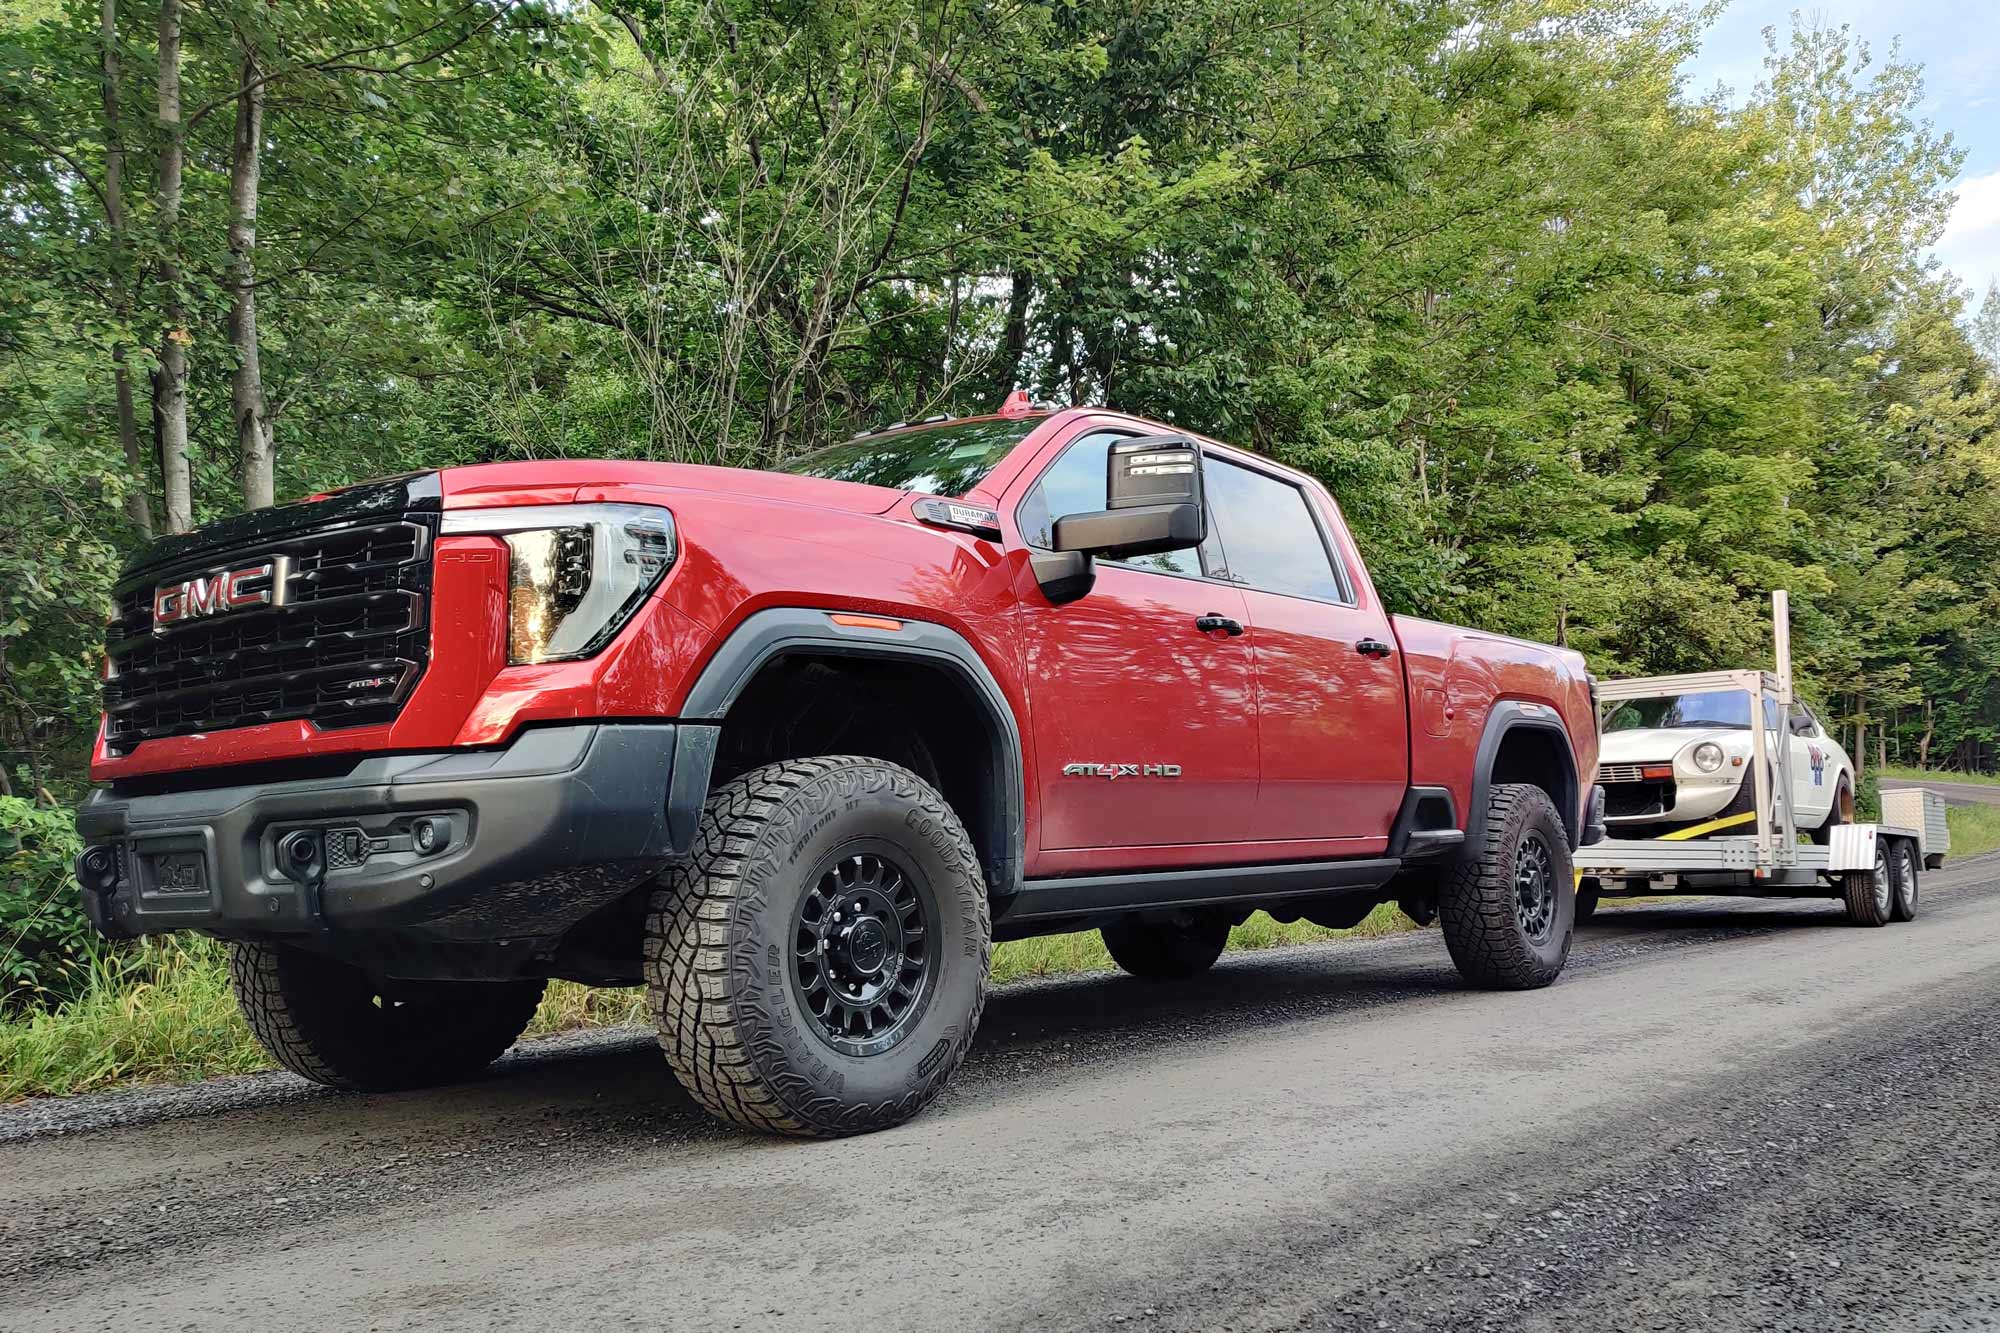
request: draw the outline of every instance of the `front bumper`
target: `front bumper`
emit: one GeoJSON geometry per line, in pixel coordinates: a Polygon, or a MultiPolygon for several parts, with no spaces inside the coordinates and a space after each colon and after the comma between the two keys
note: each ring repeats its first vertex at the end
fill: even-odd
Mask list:
{"type": "Polygon", "coordinates": [[[667,813],[679,726],[599,723],[530,729],[504,749],[372,756],[338,776],[136,794],[94,791],[77,815],[87,850],[78,867],[86,911],[99,931],[117,938],[193,928],[230,936],[385,931],[437,942],[516,942],[554,937],[657,871],[676,851],[667,813]],[[279,854],[301,836],[322,855],[303,870],[279,854]],[[430,850],[418,848],[424,823],[429,824],[430,850]]]}
{"type": "Polygon", "coordinates": [[[1674,781],[1627,784],[1613,784],[1607,787],[1607,822],[1614,827],[1625,825],[1667,823],[1694,823],[1711,818],[1724,811],[1738,796],[1743,782],[1730,783],[1696,782],[1678,779],[1674,781]]]}

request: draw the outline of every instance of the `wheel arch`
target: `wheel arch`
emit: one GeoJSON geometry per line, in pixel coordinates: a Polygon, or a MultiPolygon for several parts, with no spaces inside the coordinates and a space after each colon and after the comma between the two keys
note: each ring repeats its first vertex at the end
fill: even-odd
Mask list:
{"type": "Polygon", "coordinates": [[[749,616],[722,644],[695,681],[680,712],[685,740],[678,744],[668,814],[675,847],[688,846],[709,792],[730,714],[770,673],[817,662],[832,665],[867,687],[890,689],[917,679],[940,692],[926,696],[934,711],[912,710],[912,724],[940,755],[943,793],[968,828],[992,897],[1004,899],[1019,891],[1023,870],[1025,827],[1023,765],[1019,729],[1007,696],[970,643],[947,625],[893,617],[898,628],[837,625],[823,608],[771,608],[749,616]],[[963,716],[939,716],[938,705],[963,709],[963,716]]]}
{"type": "Polygon", "coordinates": [[[1475,758],[1465,847],[1482,846],[1490,792],[1495,783],[1525,783],[1542,788],[1555,804],[1572,852],[1581,845],[1582,835],[1579,779],[1569,735],[1559,716],[1545,705],[1505,699],[1494,706],[1484,726],[1475,758]]]}

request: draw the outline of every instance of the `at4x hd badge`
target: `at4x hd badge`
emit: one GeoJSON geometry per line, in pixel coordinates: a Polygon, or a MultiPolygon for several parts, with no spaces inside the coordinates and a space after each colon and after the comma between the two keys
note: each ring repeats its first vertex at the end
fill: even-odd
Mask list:
{"type": "Polygon", "coordinates": [[[1100,777],[1111,780],[1130,777],[1167,778],[1178,778],[1182,773],[1181,765],[1164,763],[1097,763],[1072,762],[1064,764],[1062,776],[1100,777]]]}

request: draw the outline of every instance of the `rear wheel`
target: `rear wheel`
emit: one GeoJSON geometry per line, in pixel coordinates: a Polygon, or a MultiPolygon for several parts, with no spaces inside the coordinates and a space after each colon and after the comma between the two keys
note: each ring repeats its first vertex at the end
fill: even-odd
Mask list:
{"type": "Polygon", "coordinates": [[[1842,872],[1843,897],[1849,919],[1855,924],[1874,927],[1886,925],[1892,918],[1894,907],[1894,887],[1886,839],[1878,837],[1876,841],[1875,865],[1873,869],[1842,872]]]}
{"type": "Polygon", "coordinates": [[[1834,797],[1828,812],[1820,826],[1809,831],[1809,838],[1814,844],[1825,845],[1830,843],[1834,826],[1854,823],[1854,800],[1852,784],[1849,778],[1843,774],[1837,781],[1834,797]]]}
{"type": "Polygon", "coordinates": [[[514,1044],[533,1016],[546,983],[539,979],[497,982],[467,981],[394,981],[375,978],[351,965],[286,946],[266,943],[235,943],[231,951],[231,976],[238,1003],[259,1043],[283,1066],[317,1083],[352,1090],[390,1090],[457,1082],[477,1074],[514,1044]]]}
{"type": "Polygon", "coordinates": [[[1890,860],[1892,872],[1894,899],[1891,916],[1898,922],[1908,922],[1916,917],[1919,907],[1919,859],[1914,846],[1909,840],[1898,838],[1890,860]]]}
{"type": "Polygon", "coordinates": [[[1439,917],[1450,954],[1461,974],[1474,985],[1498,989],[1528,989],[1549,985],[1560,974],[1571,946],[1575,916],[1575,881],[1567,835],[1553,803],[1542,789],[1527,784],[1496,784],[1489,795],[1482,843],[1443,877],[1439,898],[1439,917]]]}
{"type": "Polygon", "coordinates": [[[1211,969],[1226,946],[1230,928],[1228,921],[1216,916],[1196,914],[1180,919],[1134,919],[1107,925],[1100,932],[1109,953],[1120,968],[1135,977],[1151,981],[1179,980],[1194,976],[1211,969]]]}
{"type": "Polygon", "coordinates": [[[868,757],[832,756],[768,763],[716,788],[707,802],[692,851],[654,895],[647,930],[646,975],[659,1041],[675,1074],[693,1097],[716,1116],[749,1130],[834,1137],[885,1128],[913,1117],[938,1093],[964,1058],[985,1001],[991,936],[987,896],[974,849],[958,818],[935,789],[903,766],[868,757]]]}

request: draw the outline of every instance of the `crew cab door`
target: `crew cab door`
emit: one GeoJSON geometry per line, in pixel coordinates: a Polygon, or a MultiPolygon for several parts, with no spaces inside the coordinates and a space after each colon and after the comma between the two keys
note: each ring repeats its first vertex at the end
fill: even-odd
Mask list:
{"type": "MultiPolygon", "coordinates": [[[[1030,576],[1024,581],[1020,613],[1039,799],[1039,848],[1058,855],[1042,867],[1049,871],[1093,869],[1090,857],[1063,854],[1118,848],[1153,848],[1155,865],[1237,862],[1257,800],[1258,746],[1251,655],[1245,634],[1197,626],[1205,616],[1242,626],[1246,613],[1243,593],[1233,587],[1202,580],[1199,553],[1188,549],[1123,562],[1099,559],[1093,588],[1078,600],[1053,605],[1030,576]]],[[[1013,510],[1024,544],[1049,550],[1055,518],[1105,508],[1106,456],[1110,442],[1132,433],[1089,429],[1053,450],[1013,510]]],[[[1131,857],[1106,858],[1106,868],[1131,868],[1131,857]]]]}
{"type": "Polygon", "coordinates": [[[1244,590],[1257,684],[1261,776],[1250,836],[1265,842],[1321,842],[1315,852],[1328,855],[1367,855],[1384,849],[1408,783],[1408,714],[1395,634],[1351,552],[1343,547],[1332,511],[1323,512],[1304,488],[1282,473],[1211,455],[1205,469],[1208,502],[1220,561],[1210,572],[1244,590]]]}

